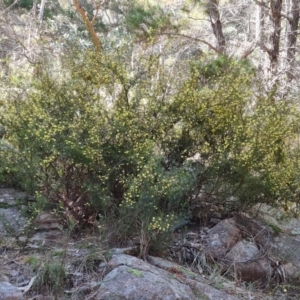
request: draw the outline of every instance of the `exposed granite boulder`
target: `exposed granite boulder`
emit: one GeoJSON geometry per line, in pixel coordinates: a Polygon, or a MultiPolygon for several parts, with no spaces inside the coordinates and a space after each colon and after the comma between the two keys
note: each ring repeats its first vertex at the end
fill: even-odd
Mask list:
{"type": "Polygon", "coordinates": [[[300,271],[300,235],[299,237],[291,236],[287,234],[283,233],[280,233],[276,238],[275,236],[275,241],[273,245],[273,250],[274,252],[277,256],[279,258],[283,261],[292,263],[295,267],[299,268],[299,273],[300,271]]]}
{"type": "Polygon", "coordinates": [[[191,272],[186,271],[179,265],[164,260],[160,258],[149,257],[149,263],[135,257],[122,254],[120,255],[115,255],[107,265],[108,273],[104,278],[97,292],[94,294],[92,299],[99,300],[117,299],[132,300],[136,299],[143,300],[150,300],[154,299],[159,300],[174,300],[212,299],[236,300],[238,299],[223,292],[219,291],[200,280],[195,280],[199,275],[195,274],[192,276],[191,272]],[[190,278],[195,276],[195,279],[190,278]]]}
{"type": "Polygon", "coordinates": [[[236,274],[238,278],[244,281],[250,282],[254,282],[258,280],[265,283],[267,279],[271,277],[273,270],[271,263],[264,251],[260,251],[255,243],[250,241],[242,240],[236,244],[226,256],[225,261],[226,265],[236,274]]]}
{"type": "Polygon", "coordinates": [[[0,188],[0,237],[8,237],[12,240],[17,240],[21,242],[35,244],[44,244],[59,243],[63,237],[62,229],[63,225],[60,219],[51,212],[41,212],[35,219],[33,224],[35,229],[30,231],[28,226],[29,224],[25,217],[22,215],[21,210],[29,202],[34,200],[33,198],[25,193],[14,190],[15,189],[0,188]]]}
{"type": "Polygon", "coordinates": [[[24,202],[28,200],[28,196],[24,193],[15,191],[16,190],[10,189],[0,188],[0,236],[7,236],[18,235],[23,229],[27,222],[25,218],[22,215],[18,206],[18,204],[20,205],[24,202]]]}
{"type": "Polygon", "coordinates": [[[205,251],[208,257],[214,260],[220,259],[224,258],[229,250],[239,241],[241,237],[241,233],[234,220],[235,219],[228,219],[220,222],[215,226],[209,230],[208,235],[205,242],[206,243],[205,247],[205,251]]]}
{"type": "Polygon", "coordinates": [[[184,299],[189,300],[196,299],[190,287],[183,284],[176,280],[174,275],[149,264],[140,259],[122,254],[113,257],[107,266],[111,270],[105,277],[94,299],[96,300],[125,299],[131,300],[136,299],[144,300],[161,299],[167,300],[184,299]]]}
{"type": "Polygon", "coordinates": [[[35,218],[34,223],[36,229],[34,233],[28,238],[28,242],[32,244],[41,244],[45,245],[58,244],[62,242],[64,237],[63,232],[63,226],[62,221],[51,212],[42,212],[35,218]]]}
{"type": "Polygon", "coordinates": [[[300,219],[292,216],[280,208],[272,207],[266,204],[256,204],[250,211],[250,213],[265,224],[265,227],[272,229],[274,233],[274,237],[271,241],[271,251],[273,259],[276,264],[277,273],[280,273],[281,280],[296,279],[300,278],[300,219]]]}
{"type": "Polygon", "coordinates": [[[293,217],[289,214],[282,208],[276,208],[263,203],[259,203],[251,208],[250,213],[253,217],[261,219],[268,225],[272,228],[278,231],[294,236],[300,236],[300,219],[293,217]]]}
{"type": "Polygon", "coordinates": [[[197,298],[204,299],[210,299],[237,300],[237,298],[231,295],[217,289],[208,284],[206,280],[200,275],[175,263],[158,257],[148,256],[147,261],[153,265],[172,273],[178,274],[177,279],[181,282],[183,282],[189,286],[190,286],[193,292],[197,298]]]}

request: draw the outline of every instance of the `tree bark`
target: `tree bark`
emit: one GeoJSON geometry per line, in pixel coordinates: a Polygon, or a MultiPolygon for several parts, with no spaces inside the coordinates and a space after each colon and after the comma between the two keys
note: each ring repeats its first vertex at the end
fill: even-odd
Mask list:
{"type": "Polygon", "coordinates": [[[33,2],[33,6],[32,11],[33,9],[33,15],[36,16],[37,8],[37,0],[34,0],[33,2]]]}
{"type": "Polygon", "coordinates": [[[268,52],[270,60],[271,66],[271,70],[273,71],[277,69],[278,63],[279,54],[280,46],[281,24],[282,13],[281,15],[282,8],[282,0],[271,0],[270,3],[270,19],[272,23],[273,31],[270,37],[270,40],[272,45],[272,49],[268,52]]]}
{"type": "Polygon", "coordinates": [[[45,6],[46,0],[42,0],[40,6],[40,10],[38,19],[40,24],[42,23],[43,19],[45,6]]]}
{"type": "Polygon", "coordinates": [[[300,15],[299,0],[289,0],[289,10],[287,14],[288,15],[287,26],[288,24],[287,33],[287,62],[289,69],[287,73],[288,80],[292,80],[296,76],[292,73],[293,63],[295,60],[296,47],[297,39],[298,27],[299,19],[300,15]]]}
{"type": "Polygon", "coordinates": [[[218,0],[209,0],[206,4],[207,13],[208,13],[213,31],[215,37],[217,42],[216,48],[220,54],[225,54],[226,47],[226,41],[223,33],[221,20],[220,19],[220,14],[218,8],[218,0]]]}
{"type": "Polygon", "coordinates": [[[73,0],[74,5],[76,9],[79,13],[87,28],[95,46],[98,52],[101,52],[102,48],[100,41],[94,29],[94,22],[96,18],[101,5],[98,5],[96,9],[96,14],[95,14],[93,19],[91,20],[90,21],[85,11],[81,6],[78,0],[73,0]]]}
{"type": "Polygon", "coordinates": [[[256,8],[256,19],[255,34],[255,38],[258,44],[262,45],[265,41],[265,31],[264,33],[265,27],[265,21],[267,13],[265,7],[258,5],[256,8]]]}

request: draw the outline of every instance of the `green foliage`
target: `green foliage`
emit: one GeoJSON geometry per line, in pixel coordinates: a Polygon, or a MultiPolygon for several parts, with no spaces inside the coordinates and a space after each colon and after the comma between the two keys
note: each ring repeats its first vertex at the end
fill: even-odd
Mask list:
{"type": "Polygon", "coordinates": [[[171,30],[176,28],[171,24],[169,15],[165,13],[161,7],[157,6],[153,6],[149,4],[147,5],[142,5],[138,3],[132,2],[129,10],[125,16],[125,23],[130,31],[136,32],[140,36],[152,37],[156,35],[165,31],[166,29],[171,30]]]}
{"type": "MultiPolygon", "coordinates": [[[[19,0],[15,5],[14,7],[19,7],[24,8],[28,10],[32,9],[33,5],[33,0],[19,0]]],[[[10,0],[4,0],[5,5],[9,6],[13,4],[16,1],[10,0]]]]}
{"type": "Polygon", "coordinates": [[[199,76],[199,82],[203,84],[201,86],[205,85],[227,74],[234,75],[238,77],[244,75],[248,78],[255,73],[255,69],[248,60],[244,59],[238,61],[225,55],[220,55],[216,58],[214,57],[210,58],[205,56],[200,60],[192,61],[190,65],[193,72],[196,72],[199,76]]]}
{"type": "Polygon", "coordinates": [[[22,169],[21,171],[20,166],[25,167],[25,162],[29,157],[23,157],[21,153],[10,143],[6,139],[2,139],[0,142],[0,160],[1,164],[0,169],[0,185],[13,187],[25,190],[29,192],[34,192],[33,185],[33,180],[34,172],[31,168],[22,169]]]}
{"type": "MultiPolygon", "coordinates": [[[[218,201],[224,202],[228,197],[235,195],[239,200],[235,205],[248,205],[257,201],[269,201],[274,202],[281,195],[285,194],[285,197],[294,198],[293,194],[296,190],[292,183],[296,183],[296,175],[299,169],[298,160],[296,154],[298,147],[296,140],[296,130],[298,117],[298,112],[292,104],[279,102],[271,104],[265,99],[258,99],[255,103],[249,89],[249,82],[245,75],[236,77],[236,73],[231,74],[228,72],[211,83],[212,89],[192,89],[198,81],[191,81],[185,89],[189,91],[189,99],[195,99],[195,102],[191,102],[186,106],[182,106],[176,111],[177,115],[184,114],[188,109],[192,109],[189,104],[194,107],[194,114],[186,114],[193,119],[186,119],[186,132],[194,139],[193,144],[202,157],[210,161],[205,176],[201,175],[199,179],[206,194],[217,196],[218,201]],[[294,145],[290,146],[291,140],[294,145]]],[[[179,104],[182,105],[182,100],[178,98],[179,104]]],[[[199,78],[198,74],[194,75],[199,78]]]]}
{"type": "Polygon", "coordinates": [[[38,290],[42,292],[45,291],[50,292],[57,296],[61,294],[65,285],[66,279],[67,279],[67,275],[64,266],[60,263],[62,262],[54,261],[50,261],[52,262],[47,262],[41,269],[34,283],[34,287],[38,290]]]}
{"type": "MultiPolygon", "coordinates": [[[[30,10],[34,7],[33,6],[34,1],[32,0],[18,0],[13,6],[12,8],[16,9],[19,8],[23,8],[29,11],[30,10]]],[[[53,17],[53,11],[54,7],[50,8],[45,7],[44,12],[44,18],[48,19],[53,17]]],[[[4,4],[7,6],[10,6],[16,1],[12,0],[4,0],[4,4]]],[[[39,0],[37,2],[38,6],[39,5],[41,1],[39,0]]],[[[57,9],[57,8],[58,7],[54,8],[57,9]]]]}
{"type": "Polygon", "coordinates": [[[254,73],[248,63],[220,57],[215,61],[204,63],[199,62],[192,67],[190,77],[179,84],[174,80],[170,96],[164,92],[172,79],[159,63],[159,56],[149,56],[140,60],[138,70],[134,74],[127,63],[122,49],[117,49],[114,53],[98,55],[91,51],[74,51],[61,60],[61,72],[59,76],[51,73],[51,68],[43,68],[26,89],[21,98],[19,93],[7,100],[0,122],[6,127],[5,140],[0,141],[10,146],[0,148],[0,172],[2,181],[16,181],[23,189],[37,193],[41,199],[47,199],[55,209],[82,225],[93,222],[97,218],[113,221],[120,239],[138,235],[142,236],[141,255],[145,255],[152,243],[171,229],[179,218],[189,213],[192,207],[202,200],[221,205],[226,209],[239,209],[261,201],[275,203],[287,201],[298,201],[295,197],[298,187],[297,179],[299,168],[297,142],[299,113],[294,103],[282,102],[270,103],[269,99],[258,97],[253,93],[254,73]],[[161,80],[156,80],[159,71],[161,80]]]}
{"type": "Polygon", "coordinates": [[[33,256],[29,256],[26,260],[26,262],[30,267],[33,271],[36,271],[40,265],[40,261],[39,261],[38,257],[31,255],[33,256]]]}

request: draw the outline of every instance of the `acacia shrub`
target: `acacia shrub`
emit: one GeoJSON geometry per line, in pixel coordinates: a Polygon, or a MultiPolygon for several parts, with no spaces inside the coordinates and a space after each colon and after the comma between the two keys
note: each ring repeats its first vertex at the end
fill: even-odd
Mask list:
{"type": "MultiPolygon", "coordinates": [[[[23,100],[12,97],[8,103],[7,108],[3,118],[7,131],[6,137],[17,150],[20,158],[24,158],[23,163],[20,167],[28,171],[33,169],[34,177],[34,192],[42,193],[50,201],[62,206],[76,219],[86,223],[94,214],[94,210],[90,208],[87,186],[98,178],[99,190],[106,190],[107,181],[105,172],[100,172],[107,168],[102,157],[101,145],[108,122],[109,115],[105,108],[104,101],[96,95],[95,88],[88,79],[89,74],[87,69],[80,68],[82,62],[78,59],[77,63],[78,69],[71,65],[65,71],[64,78],[41,72],[39,77],[32,81],[27,97],[23,100]]],[[[103,72],[98,81],[105,85],[111,82],[107,72],[103,72]]],[[[87,52],[87,68],[89,60],[87,52]]]]}
{"type": "Polygon", "coordinates": [[[147,110],[144,104],[140,104],[139,94],[154,99],[155,95],[146,84],[157,69],[149,64],[145,66],[150,70],[148,76],[138,77],[130,83],[129,75],[117,61],[116,57],[102,56],[89,51],[85,53],[73,52],[71,56],[62,61],[63,70],[59,75],[41,70],[38,77],[34,78],[29,86],[24,86],[28,91],[23,100],[13,94],[8,101],[1,120],[7,129],[5,138],[16,150],[16,161],[18,161],[19,173],[25,175],[21,180],[21,186],[30,193],[34,192],[65,210],[67,214],[81,223],[91,222],[99,215],[119,216],[120,212],[120,205],[131,187],[143,171],[144,167],[153,156],[156,145],[154,137],[164,131],[155,119],[149,127],[149,116],[153,113],[152,108],[147,110]],[[33,180],[30,189],[25,180],[29,171],[33,180]],[[131,99],[129,99],[128,92],[132,85],[133,90],[131,99]]]}
{"type": "Polygon", "coordinates": [[[228,210],[245,208],[259,201],[275,204],[284,205],[286,200],[297,202],[297,174],[299,170],[299,164],[297,152],[299,148],[298,139],[298,131],[299,111],[296,104],[289,101],[275,103],[268,97],[257,96],[257,86],[255,86],[255,74],[247,62],[236,61],[223,58],[216,63],[206,63],[209,67],[200,68],[198,63],[192,64],[192,74],[190,79],[186,81],[172,103],[170,110],[174,115],[177,126],[177,139],[165,140],[163,144],[165,152],[170,156],[180,158],[182,162],[186,158],[196,154],[200,155],[201,167],[205,166],[204,170],[198,173],[198,193],[202,194],[204,199],[224,205],[228,210]]]}
{"type": "MultiPolygon", "coordinates": [[[[147,249],[147,245],[172,228],[179,218],[187,215],[193,206],[204,200],[194,196],[200,194],[205,195],[206,201],[223,205],[228,210],[246,207],[260,201],[275,203],[295,199],[299,166],[296,154],[298,150],[295,142],[297,137],[298,111],[293,103],[281,102],[271,104],[265,97],[258,98],[253,91],[253,73],[247,72],[244,66],[235,61],[226,62],[226,72],[217,72],[203,84],[202,68],[192,68],[190,77],[183,82],[170,78],[159,63],[159,57],[152,56],[142,61],[135,75],[118,53],[108,55],[104,53],[100,55],[92,51],[74,52],[69,56],[65,56],[61,63],[62,69],[59,75],[41,70],[38,77],[33,78],[23,98],[11,96],[7,101],[0,121],[6,128],[5,140],[13,146],[15,172],[24,188],[38,194],[40,198],[46,199],[81,224],[92,222],[97,218],[113,223],[119,236],[126,238],[141,234],[146,243],[141,250],[142,255],[147,249]],[[164,93],[171,79],[173,83],[171,94],[164,93]],[[160,73],[160,82],[156,81],[158,69],[160,73]],[[190,159],[197,154],[199,159],[190,159]],[[28,186],[27,178],[32,178],[28,186]]],[[[2,156],[10,172],[11,156],[2,156]]]]}

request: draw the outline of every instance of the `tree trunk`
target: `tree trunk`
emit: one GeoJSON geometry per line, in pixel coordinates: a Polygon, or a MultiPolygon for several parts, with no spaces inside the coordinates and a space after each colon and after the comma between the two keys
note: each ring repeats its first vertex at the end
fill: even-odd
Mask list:
{"type": "Polygon", "coordinates": [[[255,38],[258,44],[260,45],[264,43],[265,41],[265,28],[265,19],[267,14],[266,12],[266,8],[261,6],[257,6],[256,9],[256,15],[255,38]]]}
{"type": "Polygon", "coordinates": [[[96,18],[101,5],[98,5],[96,9],[96,12],[92,20],[89,20],[88,16],[87,16],[86,12],[82,7],[78,0],[73,0],[73,3],[76,9],[79,13],[88,30],[93,42],[96,49],[99,53],[101,52],[102,48],[102,46],[96,32],[94,28],[94,22],[96,18]]]}
{"type": "Polygon", "coordinates": [[[34,0],[33,2],[33,6],[32,11],[33,9],[33,15],[36,16],[37,8],[37,0],[34,0]]]}
{"type": "Polygon", "coordinates": [[[299,0],[289,0],[289,10],[287,14],[288,15],[287,30],[287,62],[289,70],[288,69],[287,76],[289,81],[295,78],[295,77],[292,71],[293,65],[293,63],[295,60],[296,47],[297,37],[298,26],[300,14],[299,4],[299,0]]]}
{"type": "Polygon", "coordinates": [[[38,19],[40,24],[42,23],[43,19],[44,12],[46,0],[42,0],[40,6],[40,10],[38,19]]]}
{"type": "Polygon", "coordinates": [[[225,54],[225,45],[226,43],[225,38],[223,34],[222,25],[220,18],[220,14],[218,8],[218,0],[209,0],[206,4],[206,6],[207,12],[210,18],[210,22],[212,27],[215,38],[216,38],[217,44],[216,48],[220,54],[225,54]]]}
{"type": "Polygon", "coordinates": [[[270,60],[271,71],[273,72],[277,71],[280,46],[281,24],[282,13],[281,15],[282,7],[282,0],[271,0],[270,3],[270,19],[272,23],[273,31],[270,37],[270,40],[272,47],[268,52],[270,60]]]}

